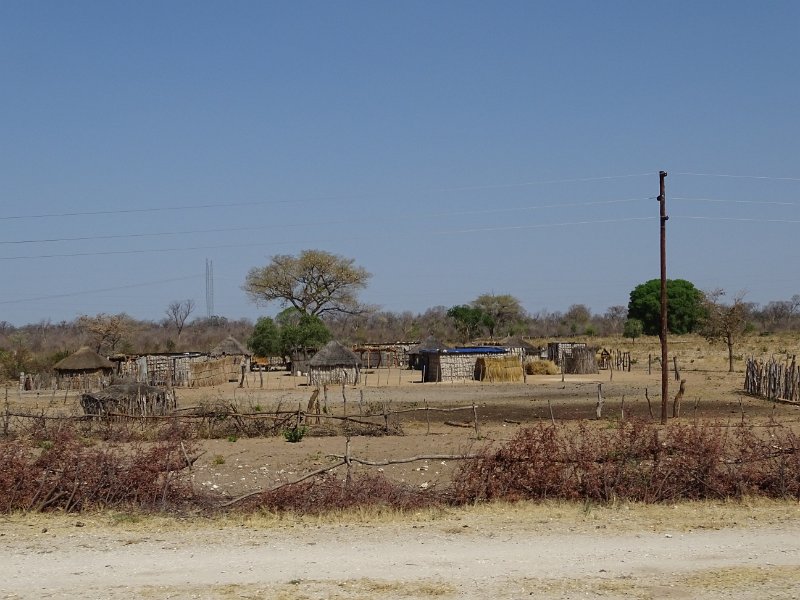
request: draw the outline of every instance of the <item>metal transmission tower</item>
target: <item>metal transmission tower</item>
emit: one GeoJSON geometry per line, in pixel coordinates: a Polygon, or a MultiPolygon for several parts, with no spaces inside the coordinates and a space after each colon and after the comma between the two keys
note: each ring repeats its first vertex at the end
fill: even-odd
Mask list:
{"type": "Polygon", "coordinates": [[[213,265],[213,261],[206,259],[206,302],[207,316],[209,319],[214,316],[214,288],[213,265]]]}

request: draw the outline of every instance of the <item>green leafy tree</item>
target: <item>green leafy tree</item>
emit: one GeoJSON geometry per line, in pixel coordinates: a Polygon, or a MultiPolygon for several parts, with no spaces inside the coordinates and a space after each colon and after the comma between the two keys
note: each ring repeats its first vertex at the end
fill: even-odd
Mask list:
{"type": "Polygon", "coordinates": [[[364,311],[357,299],[357,293],[364,288],[371,275],[365,269],[354,264],[354,260],[319,250],[304,250],[298,256],[286,255],[274,255],[268,265],[251,269],[246,277],[243,289],[256,304],[278,301],[284,307],[293,307],[302,314],[321,315],[328,313],[341,313],[354,314],[364,311]]]}
{"type": "Polygon", "coordinates": [[[257,320],[252,333],[247,342],[248,348],[253,351],[255,355],[263,357],[277,356],[281,356],[281,340],[280,331],[274,320],[268,317],[262,317],[257,320]]]}
{"type": "Polygon", "coordinates": [[[468,305],[458,305],[450,308],[447,312],[447,316],[453,320],[457,329],[462,337],[462,341],[466,342],[476,337],[483,327],[488,325],[491,321],[491,317],[486,314],[481,308],[468,305]]]}
{"type": "Polygon", "coordinates": [[[748,305],[743,301],[744,293],[735,295],[731,304],[724,304],[721,299],[725,294],[724,290],[719,289],[704,295],[704,313],[700,332],[709,342],[722,341],[726,345],[728,352],[729,372],[734,372],[734,349],[736,344],[748,330],[748,318],[749,314],[748,305]]]}
{"type": "Polygon", "coordinates": [[[482,294],[472,302],[472,306],[484,312],[484,320],[483,324],[488,330],[490,337],[494,338],[496,332],[510,336],[518,326],[525,318],[525,312],[517,298],[510,294],[482,294]]]}
{"type": "MultiPolygon", "coordinates": [[[[669,332],[675,334],[683,334],[695,331],[699,325],[703,314],[703,294],[691,282],[681,279],[667,280],[667,308],[668,314],[667,327],[669,332]]],[[[630,294],[630,300],[628,306],[628,318],[641,320],[645,334],[657,336],[660,332],[660,279],[653,279],[636,287],[630,294]]]]}
{"type": "Polygon", "coordinates": [[[623,328],[623,336],[631,339],[635,344],[635,339],[641,336],[643,332],[643,326],[642,322],[638,319],[629,319],[625,321],[623,328]]]}
{"type": "Polygon", "coordinates": [[[331,332],[320,318],[313,315],[301,314],[296,323],[288,322],[280,328],[280,337],[281,351],[284,356],[290,356],[296,352],[308,350],[317,350],[331,340],[331,332]]]}

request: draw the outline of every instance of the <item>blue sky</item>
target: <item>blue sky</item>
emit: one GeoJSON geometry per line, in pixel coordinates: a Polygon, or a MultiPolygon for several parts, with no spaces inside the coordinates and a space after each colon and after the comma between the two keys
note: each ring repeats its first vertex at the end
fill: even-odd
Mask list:
{"type": "Polygon", "coordinates": [[[704,291],[721,287],[759,304],[800,294],[800,282],[792,270],[800,215],[800,41],[800,4],[793,2],[291,2],[0,2],[0,319],[18,324],[107,312],[159,320],[170,301],[192,298],[205,314],[205,259],[214,261],[215,313],[231,318],[275,314],[277,307],[256,307],[240,289],[249,268],[267,263],[270,256],[314,247],[353,258],[374,274],[362,300],[396,311],[466,303],[485,292],[512,293],[532,312],[585,303],[597,312],[626,301],[636,284],[658,276],[658,170],[667,170],[669,277],[689,279],[704,291]]]}

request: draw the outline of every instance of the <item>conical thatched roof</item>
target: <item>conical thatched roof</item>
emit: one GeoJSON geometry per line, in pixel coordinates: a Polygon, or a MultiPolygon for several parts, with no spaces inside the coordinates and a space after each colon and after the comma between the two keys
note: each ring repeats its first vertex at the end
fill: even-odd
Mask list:
{"type": "Polygon", "coordinates": [[[114,365],[107,359],[89,348],[84,346],[74,353],[63,359],[54,365],[53,369],[59,371],[85,371],[108,370],[113,369],[114,365]]]}
{"type": "Polygon", "coordinates": [[[362,365],[359,357],[337,341],[330,341],[319,351],[311,358],[308,364],[313,367],[353,367],[362,365]]]}
{"type": "Polygon", "coordinates": [[[210,351],[211,356],[234,355],[241,355],[250,356],[252,353],[245,348],[241,343],[232,336],[229,336],[210,351]]]}
{"type": "Polygon", "coordinates": [[[433,336],[429,336],[416,346],[409,349],[408,354],[418,354],[424,352],[435,352],[452,349],[453,348],[443,343],[433,336]]]}

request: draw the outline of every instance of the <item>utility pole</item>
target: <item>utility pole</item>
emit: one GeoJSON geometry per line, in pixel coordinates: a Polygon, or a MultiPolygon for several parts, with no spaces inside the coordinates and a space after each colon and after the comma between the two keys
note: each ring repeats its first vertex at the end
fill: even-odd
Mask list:
{"type": "Polygon", "coordinates": [[[669,375],[667,333],[667,280],[666,257],[666,222],[669,218],[666,213],[665,179],[668,173],[660,170],[659,174],[660,190],[658,198],[660,209],[660,331],[661,353],[661,394],[662,398],[661,423],[667,424],[667,410],[669,387],[669,375]]]}

